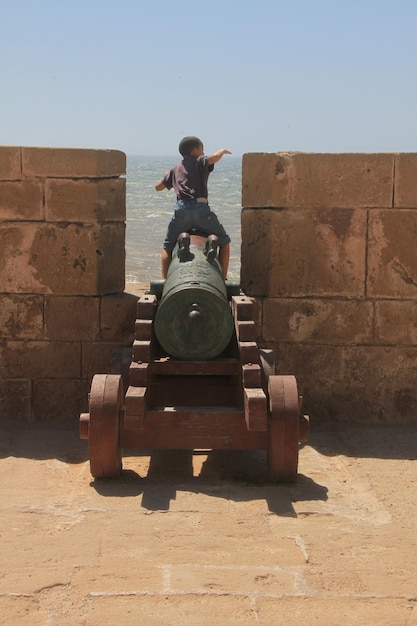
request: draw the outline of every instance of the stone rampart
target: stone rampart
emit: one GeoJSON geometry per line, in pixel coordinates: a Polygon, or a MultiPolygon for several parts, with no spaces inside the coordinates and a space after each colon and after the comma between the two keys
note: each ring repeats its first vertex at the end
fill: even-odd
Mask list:
{"type": "MultiPolygon", "coordinates": [[[[259,154],[244,154],[242,201],[242,289],[259,302],[260,344],[276,349],[278,372],[296,374],[305,408],[315,420],[402,421],[414,419],[417,412],[417,328],[414,315],[417,298],[417,154],[259,154]]],[[[92,374],[107,371],[113,349],[130,345],[133,338],[136,296],[125,293],[125,155],[119,151],[78,149],[0,147],[0,418],[28,419],[75,418],[85,409],[92,374]]]]}
{"type": "Polygon", "coordinates": [[[296,375],[306,410],[317,420],[400,421],[415,419],[417,415],[417,327],[415,312],[417,303],[417,154],[366,154],[250,153],[243,156],[242,186],[242,289],[260,302],[260,332],[263,344],[275,349],[279,373],[296,375]]]}
{"type": "Polygon", "coordinates": [[[91,376],[98,371],[106,372],[113,348],[129,345],[133,337],[136,297],[124,293],[125,279],[125,178],[126,158],[123,152],[107,150],[13,147],[0,147],[0,417],[19,419],[75,418],[85,408],[91,376]]]}

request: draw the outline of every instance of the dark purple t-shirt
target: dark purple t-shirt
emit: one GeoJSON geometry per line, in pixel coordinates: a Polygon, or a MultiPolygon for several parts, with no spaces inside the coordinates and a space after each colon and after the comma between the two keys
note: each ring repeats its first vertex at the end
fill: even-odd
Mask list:
{"type": "Polygon", "coordinates": [[[195,199],[200,197],[207,198],[208,194],[207,185],[208,177],[214,166],[208,164],[208,157],[204,155],[196,158],[190,155],[186,155],[183,160],[173,167],[170,171],[162,180],[167,189],[174,188],[178,200],[186,200],[195,199]]]}

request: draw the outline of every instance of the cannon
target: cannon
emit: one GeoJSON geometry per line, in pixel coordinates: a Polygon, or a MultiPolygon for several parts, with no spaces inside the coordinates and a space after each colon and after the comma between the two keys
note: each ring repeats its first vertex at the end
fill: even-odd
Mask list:
{"type": "Polygon", "coordinates": [[[259,348],[256,341],[254,301],[241,292],[239,285],[223,281],[218,255],[218,242],[214,235],[207,237],[194,233],[183,233],[179,238],[165,281],[152,281],[149,290],[138,299],[133,348],[115,353],[110,373],[94,374],[89,395],[89,412],[80,415],[80,438],[88,440],[91,475],[96,478],[115,478],[122,472],[122,450],[129,448],[154,450],[167,449],[208,450],[267,450],[268,479],[273,482],[292,482],[297,478],[299,443],[308,439],[308,417],[302,414],[296,379],[291,375],[276,375],[274,351],[259,348]]]}

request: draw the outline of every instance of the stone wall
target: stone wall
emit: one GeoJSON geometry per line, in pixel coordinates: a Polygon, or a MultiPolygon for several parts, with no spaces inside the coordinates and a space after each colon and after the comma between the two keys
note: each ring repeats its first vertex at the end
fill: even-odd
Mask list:
{"type": "Polygon", "coordinates": [[[262,343],[276,350],[279,373],[296,374],[306,410],[314,420],[402,421],[415,419],[417,415],[417,323],[416,319],[417,277],[417,154],[354,154],[261,153],[244,155],[242,178],[242,287],[246,294],[257,298],[260,302],[262,343]]]}
{"type": "MultiPolygon", "coordinates": [[[[417,415],[417,325],[415,318],[417,295],[417,154],[321,154],[281,153],[243,155],[241,288],[260,302],[260,343],[276,350],[278,372],[296,374],[305,409],[315,420],[406,421],[417,415]]],[[[137,296],[125,293],[125,155],[119,151],[76,149],[0,147],[0,418],[26,419],[75,418],[85,409],[92,374],[108,371],[112,349],[130,345],[133,335],[137,296]]]]}
{"type": "Polygon", "coordinates": [[[73,418],[85,409],[91,376],[98,371],[107,372],[112,349],[131,343],[135,316],[136,297],[124,293],[125,275],[125,178],[126,157],[122,152],[107,150],[0,147],[0,418],[26,419],[73,418]]]}

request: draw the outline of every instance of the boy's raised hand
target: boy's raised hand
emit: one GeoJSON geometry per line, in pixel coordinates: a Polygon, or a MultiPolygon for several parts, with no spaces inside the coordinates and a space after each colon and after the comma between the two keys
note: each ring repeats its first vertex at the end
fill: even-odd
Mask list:
{"type": "Polygon", "coordinates": [[[224,148],[223,148],[218,150],[211,154],[208,158],[208,163],[211,164],[217,163],[224,155],[229,154],[227,155],[233,154],[228,150],[224,148]]]}

